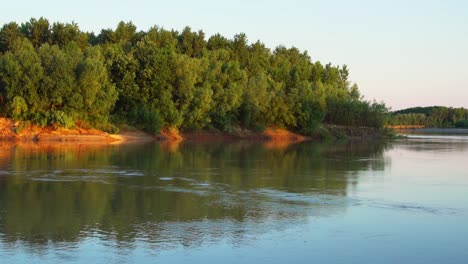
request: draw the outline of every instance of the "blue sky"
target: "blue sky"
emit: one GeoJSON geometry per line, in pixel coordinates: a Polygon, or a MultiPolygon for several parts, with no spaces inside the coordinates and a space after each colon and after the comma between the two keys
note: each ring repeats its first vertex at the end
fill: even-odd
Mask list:
{"type": "Polygon", "coordinates": [[[225,1],[221,0],[165,1],[134,0],[130,1],[93,1],[89,0],[73,1],[44,0],[40,1],[8,1],[2,4],[0,15],[0,25],[11,21],[24,22],[30,18],[43,16],[52,21],[77,22],[82,30],[99,32],[101,28],[114,28],[120,20],[131,21],[143,31],[154,25],[180,30],[187,25],[196,30],[202,29],[208,36],[217,33],[231,37],[237,33],[244,32],[252,42],[259,39],[271,48],[281,45],[294,46],[307,51],[312,59],[335,64],[346,64],[350,67],[352,81],[356,82],[366,98],[385,102],[394,109],[423,105],[468,106],[468,1],[444,0],[408,0],[404,1],[396,0],[381,1],[361,0],[308,1],[302,0],[277,1],[251,0],[225,1]]]}

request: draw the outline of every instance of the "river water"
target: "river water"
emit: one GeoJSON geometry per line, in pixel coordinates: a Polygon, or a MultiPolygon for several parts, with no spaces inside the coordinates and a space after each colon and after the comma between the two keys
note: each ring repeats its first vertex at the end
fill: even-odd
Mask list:
{"type": "Polygon", "coordinates": [[[307,142],[298,144],[229,142],[212,143],[150,144],[112,146],[21,144],[0,143],[0,263],[281,263],[468,263],[468,135],[413,135],[407,139],[385,142],[320,144],[307,142]]]}

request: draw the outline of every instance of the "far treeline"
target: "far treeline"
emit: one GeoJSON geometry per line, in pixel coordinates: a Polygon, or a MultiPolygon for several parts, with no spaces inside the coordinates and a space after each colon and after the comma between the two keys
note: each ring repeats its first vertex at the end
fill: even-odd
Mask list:
{"type": "Polygon", "coordinates": [[[468,109],[462,108],[457,108],[438,106],[434,106],[430,107],[417,107],[405,109],[393,112],[389,121],[389,125],[412,126],[437,127],[444,128],[468,128],[468,109]]]}
{"type": "Polygon", "coordinates": [[[312,133],[324,123],[352,126],[383,127],[388,110],[384,104],[364,100],[359,93],[357,85],[349,83],[347,66],[335,66],[312,61],[308,54],[297,49],[280,46],[271,51],[262,42],[249,43],[245,34],[239,34],[230,39],[217,34],[207,38],[202,31],[193,31],[187,26],[181,32],[154,27],[146,31],[137,31],[135,24],[120,22],[116,29],[103,29],[98,35],[81,31],[76,23],[51,23],[45,18],[33,19],[20,25],[14,22],[3,25],[0,32],[0,116],[27,121],[41,126],[80,127],[92,127],[116,133],[116,128],[113,124],[126,123],[155,134],[163,127],[176,127],[183,130],[218,129],[227,132],[237,127],[259,130],[270,126],[284,128],[306,134],[312,133]]]}

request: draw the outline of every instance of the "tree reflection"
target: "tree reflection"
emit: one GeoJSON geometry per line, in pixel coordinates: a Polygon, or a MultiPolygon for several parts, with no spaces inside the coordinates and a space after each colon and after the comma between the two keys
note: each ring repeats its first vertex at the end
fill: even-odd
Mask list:
{"type": "Polygon", "coordinates": [[[207,240],[231,238],[235,242],[247,236],[275,228],[283,228],[285,222],[304,221],[308,215],[328,215],[344,209],[348,185],[357,183],[357,172],[364,170],[383,170],[385,165],[382,154],[386,147],[384,143],[373,142],[366,144],[351,143],[339,145],[304,143],[278,147],[256,143],[243,142],[233,143],[220,142],[211,144],[183,143],[178,145],[156,144],[113,146],[50,144],[1,145],[0,161],[4,170],[0,178],[0,240],[7,244],[21,242],[35,247],[49,243],[76,242],[92,236],[129,245],[139,239],[156,246],[173,245],[194,246],[207,240]]]}

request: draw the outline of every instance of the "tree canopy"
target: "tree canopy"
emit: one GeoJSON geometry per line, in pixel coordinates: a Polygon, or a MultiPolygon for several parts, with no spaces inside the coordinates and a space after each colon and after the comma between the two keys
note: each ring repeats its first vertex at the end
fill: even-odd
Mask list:
{"type": "Polygon", "coordinates": [[[357,85],[349,82],[349,70],[346,65],[336,66],[313,61],[306,51],[280,46],[272,50],[259,41],[250,44],[245,33],[237,34],[231,39],[217,34],[207,38],[203,31],[195,31],[186,26],[181,32],[155,27],[140,32],[132,22],[120,22],[115,29],[103,29],[98,35],[81,31],[76,23],[50,23],[46,18],[32,19],[20,25],[13,22],[4,25],[0,31],[0,115],[20,120],[29,120],[41,125],[56,125],[70,127],[86,124],[101,129],[113,130],[112,120],[119,120],[156,134],[164,126],[173,126],[184,130],[217,129],[228,131],[236,127],[260,129],[270,126],[281,127],[304,133],[311,133],[324,122],[341,125],[381,127],[384,123],[387,110],[384,104],[364,100],[361,96],[357,85]]]}
{"type": "Polygon", "coordinates": [[[432,106],[430,107],[416,107],[404,109],[397,111],[393,112],[389,121],[389,125],[415,125],[429,127],[464,127],[468,128],[468,109],[462,108],[456,108],[440,106],[432,106]]]}

